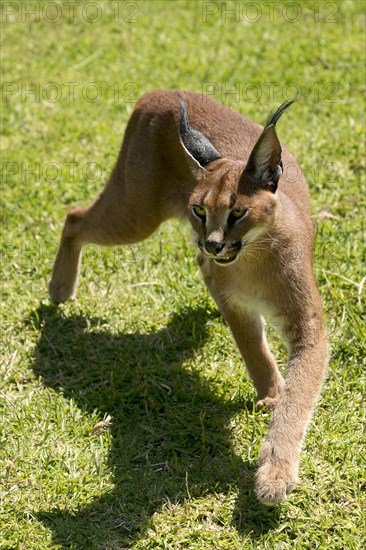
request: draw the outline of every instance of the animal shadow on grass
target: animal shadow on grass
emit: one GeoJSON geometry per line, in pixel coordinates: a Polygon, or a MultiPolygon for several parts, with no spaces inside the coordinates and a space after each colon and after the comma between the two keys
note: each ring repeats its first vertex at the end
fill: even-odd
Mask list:
{"type": "Polygon", "coordinates": [[[184,362],[202,347],[208,336],[206,324],[209,313],[204,308],[184,309],[172,316],[165,329],[148,334],[112,334],[103,328],[103,320],[75,315],[66,318],[58,308],[43,305],[30,315],[39,328],[40,334],[32,366],[36,375],[41,377],[45,386],[62,391],[64,397],[71,398],[86,412],[98,411],[101,417],[111,415],[113,419],[111,427],[112,442],[107,463],[113,471],[113,489],[97,498],[89,505],[76,511],[57,509],[36,512],[36,517],[52,530],[53,541],[64,548],[91,549],[128,548],[146,534],[152,514],[160,510],[165,502],[183,504],[185,500],[202,497],[210,493],[228,492],[231,487],[238,487],[239,495],[233,517],[233,526],[241,533],[256,538],[278,524],[278,513],[263,506],[256,500],[253,489],[254,467],[240,458],[232,449],[229,422],[233,415],[243,407],[252,408],[253,404],[218,396],[202,374],[184,367],[184,362]]]}

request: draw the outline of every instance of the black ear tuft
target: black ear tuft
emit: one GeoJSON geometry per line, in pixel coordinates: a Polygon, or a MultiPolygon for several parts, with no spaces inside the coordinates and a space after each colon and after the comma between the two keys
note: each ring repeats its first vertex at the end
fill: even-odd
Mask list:
{"type": "Polygon", "coordinates": [[[287,108],[295,102],[297,100],[289,100],[285,102],[278,108],[278,109],[270,114],[265,125],[265,129],[266,128],[271,125],[275,127],[277,122],[287,108]]]}
{"type": "Polygon", "coordinates": [[[185,102],[179,93],[177,93],[180,109],[180,136],[183,144],[191,156],[203,167],[207,166],[210,163],[221,158],[223,158],[207,138],[200,132],[191,127],[188,118],[185,102]]]}

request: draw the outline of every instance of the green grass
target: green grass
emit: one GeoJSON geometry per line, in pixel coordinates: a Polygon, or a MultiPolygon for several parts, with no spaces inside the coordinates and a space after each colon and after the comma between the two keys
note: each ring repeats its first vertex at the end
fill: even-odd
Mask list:
{"type": "MultiPolygon", "coordinates": [[[[220,12],[221,4],[180,1],[120,3],[119,21],[115,21],[116,2],[100,2],[100,19],[94,24],[82,19],[82,0],[72,22],[65,9],[56,24],[45,20],[56,16],[52,11],[21,20],[25,2],[2,2],[2,9],[16,4],[20,11],[2,23],[2,213],[3,228],[2,339],[0,450],[1,492],[0,549],[244,549],[337,548],[358,549],[364,546],[365,468],[364,410],[365,324],[362,314],[364,211],[364,4],[358,0],[319,4],[319,23],[313,11],[315,2],[299,3],[298,22],[288,22],[294,12],[285,11],[287,2],[274,7],[274,23],[269,23],[268,3],[257,3],[260,16],[246,11],[242,1],[226,5],[241,10],[238,17],[220,12]],[[133,247],[102,250],[92,246],[86,251],[77,302],[56,308],[49,304],[46,287],[66,211],[74,204],[86,204],[99,192],[117,155],[126,124],[138,95],[155,88],[206,90],[209,82],[216,99],[262,123],[273,108],[297,90],[301,98],[278,127],[280,137],[297,157],[309,179],[316,232],[315,271],[326,314],[332,349],[328,378],[307,437],[301,461],[301,483],[287,502],[272,510],[259,505],[252,490],[258,451],[271,415],[253,410],[254,392],[228,330],[201,281],[188,227],[169,221],[149,240],[133,247]],[[68,82],[74,82],[74,97],[68,97],[68,82]],[[97,92],[100,97],[93,102],[86,99],[97,92]],[[25,94],[32,86],[37,95],[25,94]],[[62,95],[52,102],[52,92],[62,95]]],[[[285,365],[285,351],[278,336],[270,336],[280,364],[285,365]]],[[[41,11],[50,3],[39,2],[41,11]]]]}

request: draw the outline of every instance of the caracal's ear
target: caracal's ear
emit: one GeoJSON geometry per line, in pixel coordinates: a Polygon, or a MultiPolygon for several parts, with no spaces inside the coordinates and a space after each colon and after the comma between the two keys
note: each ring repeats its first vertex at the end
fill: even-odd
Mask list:
{"type": "Polygon", "coordinates": [[[243,172],[242,177],[250,176],[258,187],[262,187],[274,192],[276,191],[278,182],[283,170],[281,156],[282,150],[281,145],[276,133],[275,126],[278,120],[283,113],[295,100],[289,100],[281,105],[269,118],[263,131],[255,145],[250,155],[246,166],[243,172]]]}
{"type": "Polygon", "coordinates": [[[207,165],[215,160],[222,158],[222,157],[208,139],[200,132],[190,126],[185,103],[181,95],[177,92],[180,110],[180,139],[193,175],[196,177],[203,174],[207,165]]]}

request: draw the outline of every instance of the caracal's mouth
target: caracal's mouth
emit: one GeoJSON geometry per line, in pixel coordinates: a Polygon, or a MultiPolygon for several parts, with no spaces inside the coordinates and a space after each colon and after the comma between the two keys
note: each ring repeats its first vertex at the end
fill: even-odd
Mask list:
{"type": "Polygon", "coordinates": [[[226,255],[219,256],[212,254],[206,252],[200,242],[198,242],[199,249],[200,249],[204,256],[214,261],[217,265],[224,266],[230,265],[237,261],[239,256],[243,250],[242,246],[238,247],[234,250],[230,250],[230,252],[227,252],[226,255]]]}
{"type": "Polygon", "coordinates": [[[229,265],[233,263],[237,260],[238,256],[238,253],[237,253],[232,256],[228,258],[215,258],[214,260],[216,264],[221,265],[229,265]]]}
{"type": "Polygon", "coordinates": [[[211,259],[209,260],[213,260],[217,265],[230,265],[236,262],[240,255],[243,249],[238,250],[235,252],[231,251],[231,255],[229,256],[216,256],[213,254],[207,254],[207,252],[200,246],[201,251],[206,257],[211,259]]]}

